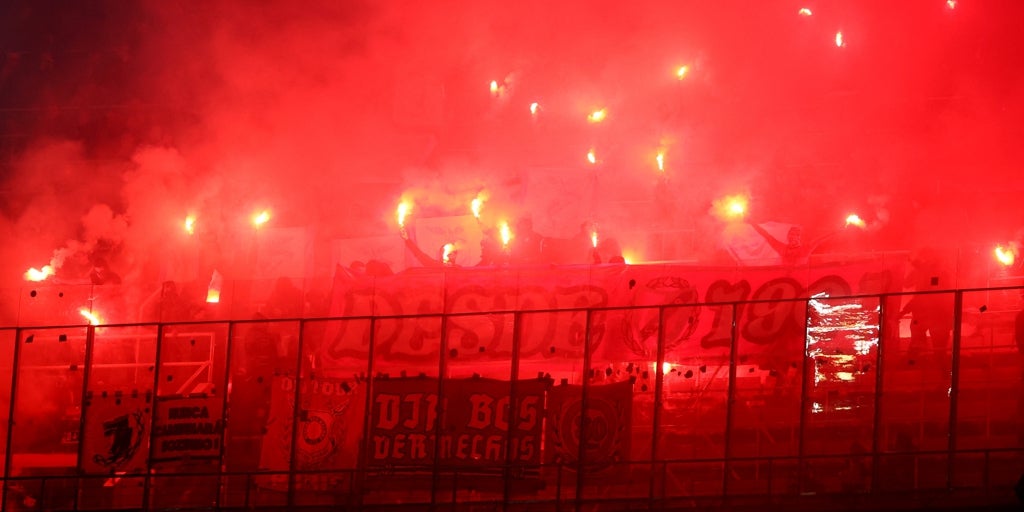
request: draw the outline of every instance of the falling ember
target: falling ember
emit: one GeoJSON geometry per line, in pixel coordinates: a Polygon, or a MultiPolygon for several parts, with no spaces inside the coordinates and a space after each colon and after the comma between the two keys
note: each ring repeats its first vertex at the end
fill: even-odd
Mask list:
{"type": "Polygon", "coordinates": [[[195,217],[190,215],[191,216],[187,216],[184,222],[184,228],[186,232],[190,235],[194,234],[195,223],[196,219],[195,217]]]}
{"type": "Polygon", "coordinates": [[[256,214],[252,217],[252,221],[255,227],[260,227],[268,222],[270,218],[270,214],[268,210],[264,210],[256,214]]]}
{"type": "Polygon", "coordinates": [[[684,65],[678,68],[676,72],[677,79],[682,80],[688,72],[688,66],[684,65]]]}
{"type": "Polygon", "coordinates": [[[96,326],[100,324],[101,322],[100,318],[87,309],[83,308],[78,311],[82,316],[88,320],[90,325],[96,326]]]}
{"type": "Polygon", "coordinates": [[[453,263],[450,256],[455,250],[455,245],[451,243],[446,243],[443,247],[442,262],[447,265],[451,265],[453,263]]]}
{"type": "Polygon", "coordinates": [[[659,152],[656,157],[657,166],[659,171],[664,171],[664,154],[663,152],[659,152]]]}
{"type": "Polygon", "coordinates": [[[502,241],[503,247],[507,248],[511,239],[512,235],[509,225],[506,221],[502,221],[499,226],[500,234],[502,241]]]}
{"type": "Polygon", "coordinates": [[[396,211],[396,215],[397,221],[399,226],[404,228],[405,222],[407,217],[412,209],[412,204],[407,201],[402,201],[397,207],[396,211]]]}
{"type": "Polygon", "coordinates": [[[25,272],[24,277],[27,281],[42,281],[54,273],[52,266],[46,265],[41,269],[31,268],[25,272]]]}
{"type": "Polygon", "coordinates": [[[587,158],[588,162],[592,164],[596,164],[597,160],[596,159],[596,155],[593,149],[591,149],[587,154],[587,158]]]}
{"type": "Polygon", "coordinates": [[[866,224],[857,214],[851,214],[846,217],[846,226],[854,225],[861,228],[865,228],[866,224]]]}
{"type": "Polygon", "coordinates": [[[529,108],[530,110],[531,115],[532,115],[536,116],[539,110],[539,104],[538,102],[535,102],[531,103],[529,108]]]}
{"type": "Polygon", "coordinates": [[[801,8],[798,12],[799,15],[804,16],[810,16],[812,15],[812,11],[808,8],[804,7],[806,8],[801,8]]]}
{"type": "Polygon", "coordinates": [[[1012,247],[1010,248],[1005,248],[1001,245],[997,245],[994,251],[995,257],[1002,265],[1006,266],[1010,266],[1014,264],[1015,260],[1015,252],[1012,247]]]}
{"type": "Polygon", "coordinates": [[[841,31],[838,31],[835,36],[835,45],[838,47],[843,47],[844,45],[843,35],[841,31]]]}
{"type": "Polygon", "coordinates": [[[594,111],[589,114],[587,118],[589,122],[593,123],[597,123],[601,122],[606,118],[607,114],[606,109],[599,109],[601,110],[594,111]]]}

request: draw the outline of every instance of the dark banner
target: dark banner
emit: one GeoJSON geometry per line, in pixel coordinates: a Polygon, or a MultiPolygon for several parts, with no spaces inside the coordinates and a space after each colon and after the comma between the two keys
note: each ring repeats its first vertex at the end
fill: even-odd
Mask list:
{"type": "Polygon", "coordinates": [[[218,396],[174,396],[170,397],[158,397],[156,403],[152,441],[154,445],[152,450],[154,462],[190,460],[188,461],[219,459],[221,451],[221,439],[224,426],[223,415],[223,398],[218,396]]]}
{"type": "Polygon", "coordinates": [[[80,461],[80,470],[86,474],[118,474],[144,472],[146,465],[146,448],[148,444],[152,397],[151,393],[142,393],[135,390],[128,392],[116,391],[110,392],[104,391],[91,394],[85,402],[85,425],[82,442],[82,457],[80,461]]]}
{"type": "Polygon", "coordinates": [[[403,466],[431,466],[436,453],[442,466],[475,467],[493,469],[507,462],[538,465],[541,460],[541,438],[544,413],[544,394],[549,385],[547,380],[516,381],[514,405],[511,396],[512,382],[480,378],[444,380],[445,404],[438,406],[438,380],[431,377],[375,380],[372,404],[368,465],[377,468],[389,468],[403,466]],[[441,436],[437,435],[439,410],[441,415],[441,436]]]}
{"type": "Polygon", "coordinates": [[[563,385],[552,388],[549,394],[549,417],[546,442],[546,463],[565,464],[567,469],[575,470],[580,460],[582,443],[582,461],[586,472],[593,473],[610,473],[614,464],[628,460],[633,389],[630,380],[611,384],[589,386],[588,390],[586,415],[582,415],[582,386],[572,385],[563,385]],[[582,439],[580,434],[581,415],[583,419],[582,439]]]}

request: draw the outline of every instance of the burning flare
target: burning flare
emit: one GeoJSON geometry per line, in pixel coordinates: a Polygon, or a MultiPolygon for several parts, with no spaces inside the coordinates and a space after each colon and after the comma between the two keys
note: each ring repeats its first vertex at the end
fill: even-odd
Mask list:
{"type": "Polygon", "coordinates": [[[947,0],[946,4],[950,9],[954,9],[955,8],[957,4],[957,0],[947,0]]]}
{"type": "Polygon", "coordinates": [[[808,8],[804,7],[804,8],[799,9],[798,14],[802,16],[810,16],[812,15],[812,11],[808,8]]]}
{"type": "Polygon", "coordinates": [[[443,247],[442,262],[446,265],[450,265],[453,263],[451,259],[451,255],[455,250],[455,245],[452,243],[446,243],[443,247]]]}
{"type": "Polygon", "coordinates": [[[596,249],[598,245],[598,234],[595,228],[591,233],[590,240],[591,238],[592,247],[596,249]]]}
{"type": "Polygon", "coordinates": [[[44,280],[55,272],[52,266],[46,265],[41,269],[31,268],[25,272],[24,276],[25,280],[38,282],[44,280]]]}
{"type": "Polygon", "coordinates": [[[267,209],[253,215],[252,220],[254,226],[258,228],[262,226],[267,223],[270,219],[270,213],[267,209]]]}
{"type": "Polygon", "coordinates": [[[664,152],[659,152],[656,157],[657,166],[659,171],[664,171],[664,152]]]}
{"type": "Polygon", "coordinates": [[[835,36],[835,45],[838,47],[843,47],[844,45],[843,35],[841,31],[837,31],[837,32],[835,36]]]}
{"type": "Polygon", "coordinates": [[[473,214],[476,219],[480,221],[482,207],[487,198],[486,194],[480,192],[471,202],[470,207],[473,214]]]}
{"type": "Polygon", "coordinates": [[[855,213],[851,213],[851,214],[847,216],[845,222],[845,226],[854,225],[862,229],[866,227],[866,223],[855,213]]]}
{"type": "Polygon", "coordinates": [[[1016,250],[1012,246],[1005,248],[1001,245],[997,245],[994,250],[994,254],[997,260],[1004,266],[1010,266],[1014,264],[1016,255],[1016,250]]]}
{"type": "Polygon", "coordinates": [[[499,85],[497,81],[493,79],[490,83],[490,91],[493,95],[497,95],[499,91],[499,85]]]}
{"type": "Polygon", "coordinates": [[[681,80],[685,77],[688,72],[688,68],[689,69],[687,65],[683,65],[678,68],[676,72],[677,79],[681,80]]]}
{"type": "Polygon", "coordinates": [[[184,224],[184,228],[186,232],[190,235],[194,234],[195,225],[196,217],[192,215],[186,217],[184,224]]]}
{"type": "Polygon", "coordinates": [[[503,248],[507,249],[510,241],[512,237],[511,231],[507,221],[501,221],[499,225],[500,235],[502,240],[503,248]]]}
{"type": "Polygon", "coordinates": [[[82,308],[78,311],[83,317],[89,321],[89,324],[95,326],[100,325],[101,319],[96,315],[86,308],[82,308]]]}
{"type": "Polygon", "coordinates": [[[597,161],[595,151],[592,149],[588,151],[587,155],[587,159],[590,164],[596,164],[597,161]]]}
{"type": "Polygon", "coordinates": [[[590,123],[599,123],[606,119],[607,113],[607,109],[602,108],[602,109],[594,111],[589,114],[587,118],[590,123]]]}
{"type": "Polygon", "coordinates": [[[713,201],[712,210],[715,216],[724,220],[733,220],[743,218],[746,213],[748,203],[748,199],[742,195],[731,195],[713,201]]]}
{"type": "Polygon", "coordinates": [[[214,270],[208,287],[208,291],[206,301],[208,303],[219,303],[220,299],[223,280],[222,276],[218,271],[214,270]]]}
{"type": "Polygon", "coordinates": [[[536,116],[539,110],[539,104],[538,102],[535,102],[531,103],[529,108],[531,115],[536,116]]]}
{"type": "Polygon", "coordinates": [[[408,201],[404,200],[397,205],[396,213],[396,217],[399,227],[404,228],[407,216],[411,213],[412,209],[412,203],[408,201]]]}

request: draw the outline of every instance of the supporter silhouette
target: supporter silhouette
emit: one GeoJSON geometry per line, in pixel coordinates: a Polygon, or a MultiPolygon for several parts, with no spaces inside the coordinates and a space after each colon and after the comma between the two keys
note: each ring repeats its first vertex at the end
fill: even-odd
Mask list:
{"type": "Polygon", "coordinates": [[[768,242],[772,249],[778,254],[780,264],[786,266],[806,265],[809,261],[811,255],[824,241],[836,235],[838,231],[825,234],[805,244],[803,240],[803,227],[796,225],[789,227],[785,242],[781,241],[766,230],[758,223],[746,219],[753,229],[768,242]]]}

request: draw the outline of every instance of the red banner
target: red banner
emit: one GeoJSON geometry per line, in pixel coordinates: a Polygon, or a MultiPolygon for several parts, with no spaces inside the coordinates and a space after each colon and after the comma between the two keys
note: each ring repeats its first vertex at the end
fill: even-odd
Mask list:
{"type": "Polygon", "coordinates": [[[550,384],[545,380],[516,381],[514,405],[511,398],[512,382],[480,378],[444,380],[445,405],[438,407],[438,380],[433,378],[402,378],[375,380],[371,414],[369,467],[392,468],[402,466],[423,466],[429,472],[437,454],[441,465],[500,470],[501,465],[509,461],[525,464],[538,464],[541,459],[541,436],[544,413],[544,393],[550,384]],[[439,410],[442,435],[436,436],[439,410]]]}
{"type": "Polygon", "coordinates": [[[582,461],[586,472],[598,473],[607,472],[616,462],[628,461],[633,390],[630,380],[604,385],[593,385],[588,388],[586,415],[582,415],[582,386],[562,385],[552,388],[549,394],[549,417],[546,434],[546,462],[566,465],[568,469],[575,469],[580,460],[582,443],[582,461]],[[581,440],[581,415],[584,419],[581,440]]]}

